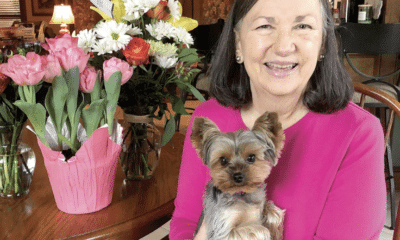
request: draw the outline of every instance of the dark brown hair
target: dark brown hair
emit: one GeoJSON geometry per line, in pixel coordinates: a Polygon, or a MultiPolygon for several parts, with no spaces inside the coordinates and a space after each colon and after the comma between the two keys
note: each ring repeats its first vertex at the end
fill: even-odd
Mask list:
{"type": "MultiPolygon", "coordinates": [[[[352,83],[339,57],[334,25],[327,0],[320,0],[323,22],[323,50],[324,58],[319,61],[305,91],[303,99],[304,103],[311,111],[323,113],[331,113],[340,110],[347,106],[351,98],[353,91],[352,83]]],[[[235,59],[235,52],[236,50],[234,29],[257,2],[259,0],[236,0],[233,5],[219,40],[218,45],[212,60],[212,66],[208,73],[211,79],[210,92],[217,100],[222,105],[236,108],[240,108],[252,101],[252,97],[250,87],[250,80],[245,69],[244,64],[238,64],[235,59]]]]}

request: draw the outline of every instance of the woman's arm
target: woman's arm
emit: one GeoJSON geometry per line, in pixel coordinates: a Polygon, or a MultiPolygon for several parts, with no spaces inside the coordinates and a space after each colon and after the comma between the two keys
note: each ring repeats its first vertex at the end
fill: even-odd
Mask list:
{"type": "Polygon", "coordinates": [[[359,125],[359,128],[354,136],[335,178],[330,191],[316,231],[315,239],[350,239],[355,240],[374,239],[378,239],[384,225],[386,213],[386,193],[384,167],[384,144],[382,128],[378,119],[374,118],[368,118],[359,125]]]}
{"type": "Polygon", "coordinates": [[[204,221],[203,221],[200,228],[198,232],[193,240],[206,240],[207,234],[207,229],[205,223],[204,225],[204,221]]]}
{"type": "Polygon", "coordinates": [[[192,116],[191,120],[188,127],[185,139],[178,183],[178,189],[177,196],[175,200],[175,207],[170,226],[170,232],[169,236],[171,240],[193,239],[194,232],[197,228],[197,223],[200,217],[202,210],[203,196],[208,178],[208,169],[203,165],[202,161],[198,156],[190,141],[191,127],[193,118],[199,114],[195,111],[192,116]]]}

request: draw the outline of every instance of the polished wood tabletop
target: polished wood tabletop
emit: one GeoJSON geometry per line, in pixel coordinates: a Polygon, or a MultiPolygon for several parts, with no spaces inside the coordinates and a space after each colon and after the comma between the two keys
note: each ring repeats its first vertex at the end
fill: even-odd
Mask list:
{"type": "Polygon", "coordinates": [[[178,132],[173,136],[173,144],[167,144],[162,148],[160,163],[152,179],[141,181],[125,181],[120,165],[118,164],[112,201],[109,206],[97,212],[78,215],[68,214],[59,210],[56,205],[41,153],[38,147],[35,136],[30,131],[24,131],[24,141],[34,149],[36,157],[36,166],[29,194],[20,198],[8,199],[0,198],[0,239],[64,239],[68,238],[77,239],[138,239],[157,229],[169,220],[174,208],[174,200],[177,190],[177,185],[184,135],[178,132]]]}

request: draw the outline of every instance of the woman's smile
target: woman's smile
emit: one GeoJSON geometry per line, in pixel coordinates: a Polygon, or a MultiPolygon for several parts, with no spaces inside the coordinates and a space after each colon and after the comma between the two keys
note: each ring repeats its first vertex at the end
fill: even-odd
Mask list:
{"type": "Polygon", "coordinates": [[[283,78],[287,77],[291,75],[297,71],[298,67],[297,68],[298,64],[299,63],[274,61],[275,62],[268,62],[264,64],[266,66],[266,70],[268,74],[278,78],[283,78]]]}

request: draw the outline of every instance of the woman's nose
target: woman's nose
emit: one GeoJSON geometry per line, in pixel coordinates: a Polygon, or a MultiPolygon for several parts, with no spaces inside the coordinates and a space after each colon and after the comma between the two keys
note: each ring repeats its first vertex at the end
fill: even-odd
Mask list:
{"type": "Polygon", "coordinates": [[[294,52],[296,47],[295,46],[293,33],[291,31],[285,30],[281,29],[283,30],[278,31],[274,45],[275,53],[279,56],[285,57],[288,56],[294,52]]]}

